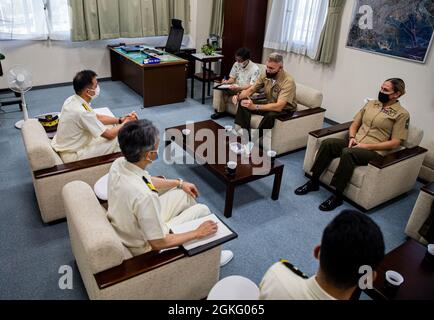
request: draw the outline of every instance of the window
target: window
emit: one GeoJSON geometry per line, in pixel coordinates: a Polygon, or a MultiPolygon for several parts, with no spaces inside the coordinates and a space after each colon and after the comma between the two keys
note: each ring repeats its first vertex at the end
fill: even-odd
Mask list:
{"type": "Polygon", "coordinates": [[[68,0],[0,0],[0,40],[45,40],[49,38],[55,40],[67,40],[70,36],[70,21],[68,4],[68,0]]]}
{"type": "Polygon", "coordinates": [[[328,0],[274,0],[272,6],[271,13],[269,19],[264,46],[272,49],[288,51],[304,55],[314,58],[315,57],[322,29],[324,25],[327,12],[328,0]]]}

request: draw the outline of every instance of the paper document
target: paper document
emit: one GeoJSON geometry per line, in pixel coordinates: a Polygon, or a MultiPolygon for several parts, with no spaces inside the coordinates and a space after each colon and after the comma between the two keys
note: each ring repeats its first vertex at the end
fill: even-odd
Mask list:
{"type": "Polygon", "coordinates": [[[231,86],[231,84],[221,84],[223,85],[219,85],[218,88],[223,89],[229,89],[231,86]]]}
{"type": "Polygon", "coordinates": [[[200,225],[204,222],[211,220],[218,223],[218,229],[215,234],[202,239],[197,240],[193,240],[183,244],[183,246],[186,250],[190,250],[197,247],[201,246],[205,244],[213,242],[217,240],[233,234],[233,232],[222,222],[220,220],[215,214],[211,214],[211,215],[187,222],[180,225],[172,226],[171,229],[174,234],[183,233],[195,230],[200,225]]]}

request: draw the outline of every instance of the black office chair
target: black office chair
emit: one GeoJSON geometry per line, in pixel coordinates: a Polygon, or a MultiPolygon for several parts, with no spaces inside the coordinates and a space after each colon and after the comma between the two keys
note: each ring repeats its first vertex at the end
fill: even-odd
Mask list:
{"type": "MultiPolygon", "coordinates": [[[[22,106],[21,95],[18,93],[14,93],[15,96],[14,97],[8,96],[4,97],[0,96],[0,110],[2,106],[13,105],[18,104],[20,108],[21,112],[22,110],[22,106]]],[[[3,76],[3,71],[1,61],[5,59],[5,57],[4,55],[0,53],[0,77],[3,76]]],[[[4,93],[0,94],[3,95],[4,93]]]]}
{"type": "Polygon", "coordinates": [[[177,19],[172,19],[172,25],[170,31],[165,48],[165,51],[170,53],[175,54],[179,52],[181,48],[184,33],[184,29],[182,26],[182,21],[177,19]]]}

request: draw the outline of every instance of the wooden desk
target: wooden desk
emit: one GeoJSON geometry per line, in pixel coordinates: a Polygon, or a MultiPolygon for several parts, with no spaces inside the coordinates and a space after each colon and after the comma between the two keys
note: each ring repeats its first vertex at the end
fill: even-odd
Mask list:
{"type": "Polygon", "coordinates": [[[148,107],[181,102],[185,101],[187,89],[186,78],[186,68],[188,61],[167,53],[163,55],[168,59],[158,64],[147,65],[142,63],[146,55],[139,52],[129,54],[118,48],[109,47],[110,51],[111,69],[112,81],[122,81],[132,89],[143,97],[143,107],[148,107]]]}
{"type": "Polygon", "coordinates": [[[212,71],[211,64],[215,62],[221,61],[224,57],[224,56],[220,54],[216,54],[211,56],[208,56],[202,53],[197,53],[191,55],[194,59],[202,63],[202,73],[196,73],[191,79],[191,98],[194,99],[194,79],[198,80],[202,82],[202,104],[205,104],[205,87],[208,83],[208,96],[210,96],[211,82],[212,82],[221,78],[221,76],[216,74],[212,71]]]}

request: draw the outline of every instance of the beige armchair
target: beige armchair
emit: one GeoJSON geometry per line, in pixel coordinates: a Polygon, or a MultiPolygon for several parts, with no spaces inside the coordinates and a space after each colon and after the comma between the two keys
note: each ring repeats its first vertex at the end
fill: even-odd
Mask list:
{"type": "Polygon", "coordinates": [[[61,191],[63,186],[69,182],[77,180],[82,180],[92,185],[102,176],[108,172],[113,161],[121,156],[120,153],[64,164],[59,155],[53,149],[47,134],[41,124],[36,119],[30,119],[24,123],[22,130],[22,135],[31,171],[35,191],[42,219],[46,223],[65,218],[65,212],[61,198],[61,191]]]}
{"type": "MultiPolygon", "coordinates": [[[[419,146],[423,136],[423,132],[416,128],[410,126],[408,140],[403,143],[403,147],[398,151],[391,152],[372,161],[366,166],[357,167],[354,172],[351,180],[343,194],[365,210],[369,210],[383,203],[407,192],[413,188],[419,173],[424,158],[427,150],[419,146]]],[[[311,175],[311,169],[321,142],[329,138],[348,138],[349,128],[352,122],[349,122],[310,133],[304,163],[304,170],[307,176],[311,175]]],[[[319,179],[328,187],[339,164],[339,159],[335,159],[319,179]]]]}
{"type": "Polygon", "coordinates": [[[410,217],[407,225],[405,230],[405,234],[414,239],[425,245],[428,244],[427,240],[422,237],[419,233],[419,231],[425,222],[428,218],[431,212],[431,207],[434,200],[434,181],[432,183],[422,188],[410,217]]]}
{"type": "MultiPolygon", "coordinates": [[[[319,91],[299,83],[296,83],[296,98],[298,105],[298,110],[291,115],[279,117],[276,121],[274,127],[271,131],[271,135],[264,135],[264,145],[271,145],[271,149],[276,151],[278,155],[281,155],[299,149],[306,147],[309,132],[319,129],[323,127],[324,118],[326,110],[321,108],[323,97],[322,93],[319,91]]],[[[226,106],[226,112],[232,115],[236,115],[237,107],[229,100],[224,102],[223,91],[219,90],[214,90],[214,106],[224,103],[226,106]]],[[[251,128],[258,128],[263,117],[258,115],[253,115],[251,121],[251,128]]],[[[265,69],[265,65],[259,65],[261,69],[265,69]]]]}
{"type": "Polygon", "coordinates": [[[423,180],[424,182],[428,183],[434,181],[434,140],[430,140],[424,141],[420,144],[425,148],[429,150],[428,151],[425,158],[421,169],[419,174],[419,178],[423,180]]]}
{"type": "Polygon", "coordinates": [[[90,299],[169,299],[173,300],[202,299],[206,297],[219,278],[221,245],[188,258],[180,248],[159,253],[153,252],[134,257],[123,244],[108,220],[106,211],[99,203],[91,187],[86,183],[79,181],[68,183],[63,189],[62,195],[67,215],[67,220],[72,249],[83,281],[90,299]]]}

